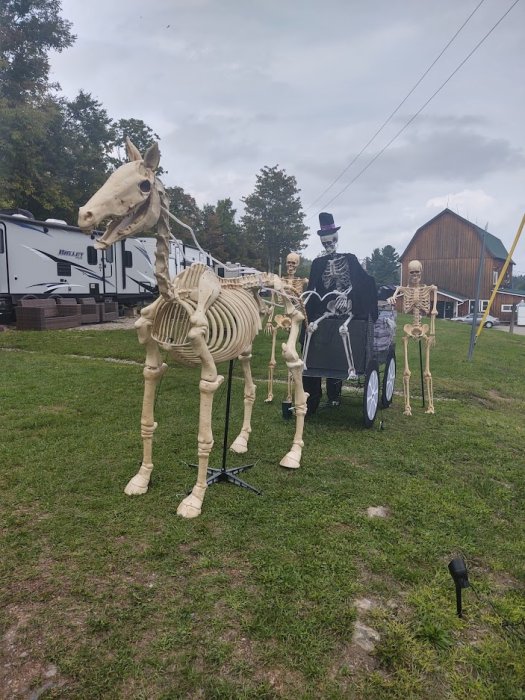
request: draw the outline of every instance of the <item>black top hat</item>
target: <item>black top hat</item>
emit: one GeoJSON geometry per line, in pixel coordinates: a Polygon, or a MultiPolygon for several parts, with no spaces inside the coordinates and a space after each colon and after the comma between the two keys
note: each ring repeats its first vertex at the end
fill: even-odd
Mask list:
{"type": "Polygon", "coordinates": [[[340,227],[335,225],[333,215],[322,211],[319,215],[319,220],[320,228],[317,232],[319,236],[330,235],[338,231],[340,227]]]}

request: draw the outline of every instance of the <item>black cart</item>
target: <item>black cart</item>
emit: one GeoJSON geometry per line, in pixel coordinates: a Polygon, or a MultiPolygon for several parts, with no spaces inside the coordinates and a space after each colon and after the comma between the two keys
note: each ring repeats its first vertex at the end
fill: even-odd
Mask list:
{"type": "Polygon", "coordinates": [[[305,353],[303,359],[305,363],[304,376],[340,379],[363,387],[363,422],[366,428],[372,427],[380,404],[385,409],[392,403],[396,374],[395,338],[396,328],[396,312],[387,304],[380,312],[377,321],[352,319],[347,324],[351,353],[345,348],[344,335],[341,331],[349,317],[341,316],[323,319],[311,337],[309,343],[304,345],[305,353]],[[355,374],[352,371],[352,359],[355,374]]]}

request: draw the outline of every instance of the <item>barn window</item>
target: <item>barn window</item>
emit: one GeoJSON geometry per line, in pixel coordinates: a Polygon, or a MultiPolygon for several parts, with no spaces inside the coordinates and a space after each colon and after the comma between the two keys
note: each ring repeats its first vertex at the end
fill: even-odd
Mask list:
{"type": "Polygon", "coordinates": [[[504,313],[511,313],[512,311],[512,304],[502,304],[501,307],[501,312],[504,313]]]}
{"type": "Polygon", "coordinates": [[[484,311],[487,309],[488,305],[488,300],[480,300],[479,305],[479,307],[480,311],[484,311]]]}
{"type": "Polygon", "coordinates": [[[498,270],[493,270],[492,275],[492,284],[495,285],[497,284],[498,276],[498,270]]]}

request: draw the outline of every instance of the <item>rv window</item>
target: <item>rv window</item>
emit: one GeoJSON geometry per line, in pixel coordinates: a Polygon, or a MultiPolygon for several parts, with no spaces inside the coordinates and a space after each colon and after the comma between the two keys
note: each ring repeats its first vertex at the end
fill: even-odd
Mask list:
{"type": "Polygon", "coordinates": [[[113,246],[110,246],[105,252],[105,259],[108,264],[112,264],[113,262],[113,258],[114,252],[113,246]]]}
{"type": "Polygon", "coordinates": [[[130,251],[124,251],[124,264],[125,268],[132,268],[133,264],[132,259],[132,252],[130,251]]]}
{"type": "Polygon", "coordinates": [[[98,259],[97,250],[92,246],[88,246],[87,249],[87,260],[88,264],[95,265],[97,264],[98,259]]]}
{"type": "Polygon", "coordinates": [[[5,252],[5,246],[4,235],[4,231],[1,227],[0,229],[0,254],[6,253],[5,252]]]}
{"type": "Polygon", "coordinates": [[[57,275],[60,277],[64,277],[71,276],[71,263],[63,261],[58,261],[57,264],[57,275]]]}

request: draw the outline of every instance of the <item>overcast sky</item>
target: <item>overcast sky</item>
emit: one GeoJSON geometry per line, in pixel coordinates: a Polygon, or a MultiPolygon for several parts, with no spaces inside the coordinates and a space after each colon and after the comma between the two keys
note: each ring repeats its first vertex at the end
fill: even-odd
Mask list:
{"type": "MultiPolygon", "coordinates": [[[[359,174],[431,97],[511,6],[515,0],[484,0],[454,41],[364,153],[341,175],[392,113],[479,4],[480,0],[161,0],[62,0],[62,16],[71,21],[77,40],[73,47],[52,57],[52,78],[60,83],[63,94],[72,99],[82,88],[101,102],[112,118],[141,118],[159,135],[165,184],[182,186],[201,206],[230,196],[239,214],[242,210],[241,197],[252,193],[260,168],[277,164],[297,180],[311,233],[305,255],[315,257],[320,249],[317,231],[319,210],[332,212],[340,230],[340,251],[354,252],[360,259],[390,243],[401,254],[417,229],[447,206],[497,236],[510,249],[525,208],[524,186],[525,156],[523,145],[525,113],[523,31],[525,24],[525,2],[519,2],[443,88],[365,172],[359,174]]],[[[525,274],[525,233],[514,254],[515,272],[525,274]]]]}

